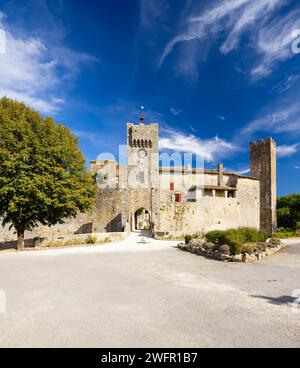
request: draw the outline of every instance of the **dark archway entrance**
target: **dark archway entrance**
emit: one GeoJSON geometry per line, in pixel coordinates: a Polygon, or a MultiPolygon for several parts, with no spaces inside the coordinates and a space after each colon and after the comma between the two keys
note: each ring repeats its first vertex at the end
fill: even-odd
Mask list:
{"type": "Polygon", "coordinates": [[[151,229],[151,216],[149,211],[144,208],[141,208],[137,210],[134,215],[134,229],[137,230],[145,230],[150,231],[151,229]]]}

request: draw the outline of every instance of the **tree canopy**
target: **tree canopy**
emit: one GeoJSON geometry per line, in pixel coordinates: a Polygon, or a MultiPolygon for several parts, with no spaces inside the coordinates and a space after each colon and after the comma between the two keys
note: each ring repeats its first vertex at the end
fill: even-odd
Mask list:
{"type": "Polygon", "coordinates": [[[93,177],[87,171],[83,155],[78,146],[78,140],[68,128],[60,124],[56,124],[52,118],[48,117],[44,118],[37,112],[22,103],[3,97],[0,101],[0,215],[4,225],[8,224],[16,230],[18,237],[18,247],[22,248],[24,244],[24,230],[31,230],[40,223],[49,226],[61,223],[67,218],[74,217],[80,212],[85,212],[90,209],[93,202],[95,189],[93,177]]]}
{"type": "Polygon", "coordinates": [[[287,196],[278,198],[277,205],[278,227],[290,228],[294,230],[300,230],[300,194],[292,194],[287,196]]]}

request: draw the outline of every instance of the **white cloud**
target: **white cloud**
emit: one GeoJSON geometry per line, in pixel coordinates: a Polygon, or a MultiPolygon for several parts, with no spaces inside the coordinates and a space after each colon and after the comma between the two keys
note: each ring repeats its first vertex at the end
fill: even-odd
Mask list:
{"type": "Polygon", "coordinates": [[[157,26],[161,23],[164,18],[165,11],[166,12],[169,8],[169,4],[168,0],[141,0],[140,3],[140,13],[141,25],[146,29],[150,29],[151,27],[151,31],[154,31],[157,26]]]}
{"type": "Polygon", "coordinates": [[[277,149],[277,153],[278,157],[286,157],[294,155],[298,150],[299,144],[296,144],[292,145],[286,145],[278,146],[277,149]]]}
{"type": "Polygon", "coordinates": [[[274,70],[278,63],[289,59],[294,56],[291,46],[293,41],[292,34],[292,30],[299,28],[300,22],[300,12],[298,10],[290,13],[281,19],[276,18],[271,24],[267,24],[259,30],[258,36],[256,42],[256,51],[258,52],[259,56],[257,63],[251,71],[251,75],[254,80],[256,80],[269,75],[274,70]]]}
{"type": "Polygon", "coordinates": [[[176,116],[182,113],[183,111],[182,109],[178,109],[178,108],[171,107],[170,110],[171,113],[175,116],[176,116]]]}
{"type": "Polygon", "coordinates": [[[231,172],[241,175],[245,175],[250,173],[250,168],[248,167],[240,169],[225,168],[223,169],[227,172],[231,172]]]}
{"type": "Polygon", "coordinates": [[[219,120],[226,121],[226,118],[222,115],[217,115],[217,117],[219,120]]]}
{"type": "Polygon", "coordinates": [[[296,170],[300,170],[300,166],[296,166],[294,167],[296,170]]]}
{"type": "MultiPolygon", "coordinates": [[[[247,35],[248,39],[245,52],[252,52],[256,55],[252,60],[252,64],[248,72],[251,79],[255,81],[268,76],[277,64],[293,56],[291,49],[292,38],[291,33],[293,29],[299,28],[300,16],[299,10],[292,11],[284,17],[280,17],[274,18],[278,10],[288,4],[290,0],[223,0],[216,2],[207,9],[201,11],[201,15],[195,16],[195,10],[185,21],[185,28],[167,44],[160,58],[159,65],[161,66],[177,45],[182,44],[191,44],[191,41],[198,41],[192,44],[192,48],[203,51],[203,48],[209,48],[216,44],[217,40],[221,41],[225,36],[225,40],[220,47],[220,51],[225,55],[238,48],[244,36],[247,35]]],[[[178,61],[178,72],[188,75],[191,74],[195,75],[195,67],[203,58],[201,53],[192,52],[190,47],[181,59],[188,60],[184,68],[181,67],[182,61],[178,61]]]]}
{"type": "MultiPolygon", "coordinates": [[[[67,82],[71,81],[75,77],[79,71],[79,66],[85,62],[95,61],[95,59],[87,55],[70,50],[62,45],[58,47],[52,48],[39,38],[27,37],[17,34],[6,25],[0,22],[0,27],[4,28],[6,32],[6,52],[0,55],[0,97],[5,96],[25,102],[43,113],[55,113],[60,107],[64,101],[64,93],[67,82]]],[[[4,19],[3,15],[0,20],[4,19]]]]}
{"type": "Polygon", "coordinates": [[[278,93],[278,94],[282,94],[286,92],[298,81],[300,77],[297,75],[293,74],[291,75],[290,75],[285,79],[281,81],[274,86],[272,90],[278,93]]]}
{"type": "Polygon", "coordinates": [[[264,131],[276,133],[300,133],[300,107],[295,102],[295,104],[275,109],[273,107],[272,111],[266,113],[260,117],[252,121],[242,130],[242,134],[246,134],[249,135],[259,131],[264,131]]]}
{"type": "Polygon", "coordinates": [[[77,131],[74,131],[75,136],[79,137],[81,140],[85,140],[97,145],[100,144],[102,144],[105,139],[102,135],[95,133],[87,131],[79,130],[75,130],[77,131]]]}
{"type": "Polygon", "coordinates": [[[179,132],[173,129],[164,130],[164,135],[159,141],[159,146],[160,150],[168,150],[185,153],[190,153],[204,157],[206,161],[211,162],[215,161],[218,157],[225,157],[230,155],[238,151],[239,147],[223,139],[216,137],[209,139],[202,139],[197,137],[193,135],[187,135],[181,132],[179,132]]]}
{"type": "Polygon", "coordinates": [[[245,168],[241,170],[236,171],[238,172],[237,173],[241,175],[245,175],[250,173],[250,168],[245,168]]]}

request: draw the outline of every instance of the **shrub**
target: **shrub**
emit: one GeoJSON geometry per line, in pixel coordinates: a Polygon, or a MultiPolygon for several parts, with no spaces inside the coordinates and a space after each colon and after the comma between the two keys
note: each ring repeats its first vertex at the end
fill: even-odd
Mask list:
{"type": "Polygon", "coordinates": [[[235,254],[240,254],[242,248],[244,244],[249,243],[264,242],[270,237],[268,233],[256,230],[256,229],[245,227],[237,229],[231,229],[224,231],[217,230],[206,233],[206,238],[208,242],[211,242],[217,245],[225,245],[225,244],[229,246],[232,254],[237,255],[235,254]]]}
{"type": "Polygon", "coordinates": [[[255,253],[256,251],[256,243],[255,245],[251,244],[246,244],[242,247],[241,252],[243,254],[247,253],[251,255],[255,253]]]}
{"type": "Polygon", "coordinates": [[[213,250],[215,246],[215,244],[213,243],[205,243],[203,246],[204,249],[207,250],[213,250]]]}
{"type": "Polygon", "coordinates": [[[230,247],[226,244],[222,245],[219,247],[219,252],[223,253],[224,254],[229,254],[230,252],[230,247]]]}
{"type": "Polygon", "coordinates": [[[277,207],[278,227],[291,228],[296,231],[297,227],[297,223],[300,222],[300,194],[293,194],[283,197],[279,197],[277,203],[277,207]]]}
{"type": "Polygon", "coordinates": [[[199,232],[194,234],[189,234],[185,235],[185,244],[187,244],[188,245],[191,241],[193,239],[203,239],[203,235],[199,232]]]}
{"type": "Polygon", "coordinates": [[[295,231],[291,229],[287,228],[282,228],[282,227],[278,229],[273,235],[274,238],[282,239],[284,238],[297,237],[298,235],[297,231],[295,231]]]}
{"type": "Polygon", "coordinates": [[[192,239],[192,235],[185,235],[184,239],[185,237],[185,244],[188,245],[192,239]]]}
{"type": "Polygon", "coordinates": [[[213,251],[219,251],[220,246],[222,245],[218,244],[214,244],[213,251]]]}
{"type": "Polygon", "coordinates": [[[237,230],[241,233],[241,236],[245,239],[243,239],[245,243],[265,242],[270,236],[271,235],[267,233],[262,231],[259,231],[255,230],[257,229],[244,227],[237,230]]]}
{"type": "Polygon", "coordinates": [[[97,242],[97,237],[95,236],[90,236],[88,237],[86,242],[88,243],[86,244],[96,244],[97,242]]]}
{"type": "Polygon", "coordinates": [[[223,231],[216,230],[214,231],[206,232],[205,237],[207,241],[215,244],[219,244],[221,245],[225,244],[225,232],[223,231]]]}
{"type": "Polygon", "coordinates": [[[243,244],[237,241],[235,242],[233,242],[230,246],[230,253],[233,255],[237,255],[241,254],[241,249],[242,251],[243,244]]]}

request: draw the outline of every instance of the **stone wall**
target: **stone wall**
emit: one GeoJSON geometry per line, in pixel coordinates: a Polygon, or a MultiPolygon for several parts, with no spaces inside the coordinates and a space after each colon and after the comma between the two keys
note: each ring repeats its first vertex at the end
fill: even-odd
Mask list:
{"type": "Polygon", "coordinates": [[[96,202],[94,208],[92,212],[93,228],[93,232],[123,232],[129,220],[128,209],[129,198],[129,194],[127,190],[123,189],[106,189],[97,191],[96,202]]]}
{"type": "MultiPolygon", "coordinates": [[[[162,188],[160,197],[161,202],[159,222],[155,230],[157,237],[166,237],[171,236],[178,237],[188,233],[203,232],[218,229],[222,230],[246,226],[259,229],[260,225],[260,220],[259,181],[251,178],[235,176],[235,180],[231,175],[224,174],[224,180],[227,184],[235,182],[235,198],[229,198],[221,196],[203,196],[198,198],[196,202],[187,202],[187,189],[178,185],[174,187],[174,192],[180,192],[182,196],[182,200],[179,204],[174,201],[173,192],[162,188]]],[[[218,175],[214,174],[205,174],[204,185],[210,184],[217,185],[218,175]]],[[[193,180],[198,181],[195,177],[193,180]]],[[[200,178],[200,181],[204,179],[200,178]]]]}
{"type": "MultiPolygon", "coordinates": [[[[72,236],[72,235],[89,234],[93,232],[93,225],[92,212],[84,214],[80,214],[75,218],[66,220],[64,224],[60,224],[50,227],[41,225],[30,232],[26,231],[25,234],[25,239],[29,240],[36,237],[45,238],[49,240],[53,241],[72,236]]],[[[17,237],[13,228],[10,231],[8,226],[4,227],[0,226],[0,243],[15,241],[17,237]]]]}

